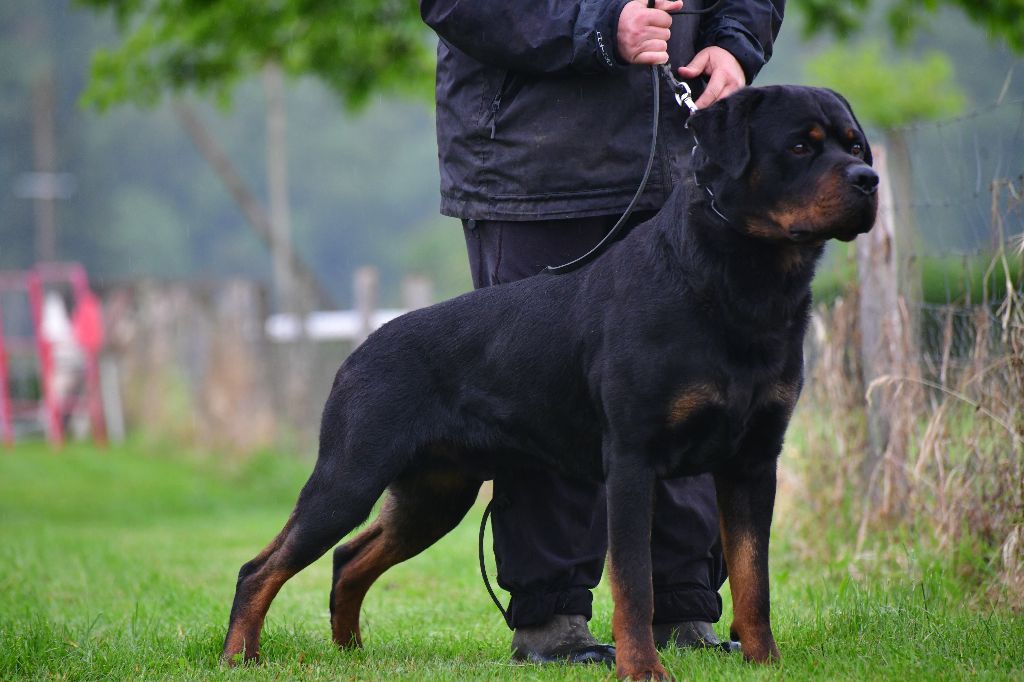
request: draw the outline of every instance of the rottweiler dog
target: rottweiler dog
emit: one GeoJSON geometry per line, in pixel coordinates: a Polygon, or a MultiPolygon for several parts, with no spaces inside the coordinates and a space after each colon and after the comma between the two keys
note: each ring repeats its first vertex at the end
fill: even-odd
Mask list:
{"type": "Polygon", "coordinates": [[[764,663],[779,657],[769,620],[768,547],[776,485],[776,464],[791,413],[802,388],[802,344],[811,305],[810,282],[826,239],[850,240],[873,227],[878,181],[865,135],[846,100],[828,89],[778,86],[746,89],[693,114],[688,124],[694,133],[693,177],[678,187],[656,217],[637,227],[594,262],[570,274],[539,276],[474,292],[407,314],[382,327],[348,357],[336,375],[322,418],[318,461],[280,535],[240,570],[222,660],[256,659],[264,617],[280,586],[365,521],[381,494],[388,490],[377,517],[365,530],[335,550],[330,607],[334,641],[341,647],[360,646],[359,611],[368,588],[386,569],[423,551],[452,529],[472,507],[482,481],[497,463],[549,468],[606,482],[614,633],[619,677],[666,678],[652,636],[651,529],[654,479],[713,472],[718,497],[721,533],[736,613],[730,629],[747,659],[764,663]]]}

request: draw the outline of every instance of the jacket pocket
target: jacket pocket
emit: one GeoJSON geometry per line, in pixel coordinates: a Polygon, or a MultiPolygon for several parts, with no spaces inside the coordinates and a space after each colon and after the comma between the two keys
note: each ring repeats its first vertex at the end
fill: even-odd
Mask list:
{"type": "Polygon", "coordinates": [[[524,81],[521,75],[513,71],[505,71],[501,84],[491,101],[484,123],[490,127],[490,139],[495,139],[497,124],[503,105],[507,105],[523,87],[524,81]]]}

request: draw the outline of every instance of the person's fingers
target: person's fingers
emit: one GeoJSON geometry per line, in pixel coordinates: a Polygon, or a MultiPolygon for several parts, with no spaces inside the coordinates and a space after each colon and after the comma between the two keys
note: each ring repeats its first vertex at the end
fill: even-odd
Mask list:
{"type": "Polygon", "coordinates": [[[671,31],[666,28],[659,28],[653,27],[648,30],[649,38],[662,40],[667,42],[671,37],[671,31]]]}
{"type": "Polygon", "coordinates": [[[712,74],[707,86],[702,94],[695,103],[698,109],[704,108],[712,104],[723,96],[722,92],[726,86],[727,79],[725,75],[716,72],[712,74]]]}
{"type": "Polygon", "coordinates": [[[668,45],[667,41],[658,39],[649,39],[641,43],[638,47],[637,53],[652,52],[663,53],[667,54],[668,45]]]}
{"type": "Polygon", "coordinates": [[[731,95],[746,86],[745,84],[730,80],[726,82],[719,95],[719,99],[727,97],[731,95]]]}
{"type": "Polygon", "coordinates": [[[680,9],[683,3],[679,0],[656,0],[655,9],[648,9],[644,0],[635,0],[625,5],[620,15],[617,37],[618,51],[625,61],[635,64],[659,64],[668,62],[667,43],[671,36],[672,17],[666,12],[680,9]]]}
{"type": "Polygon", "coordinates": [[[703,50],[693,57],[689,64],[678,68],[678,73],[685,79],[692,79],[704,74],[710,61],[710,52],[703,50]]]}
{"type": "Polygon", "coordinates": [[[678,69],[679,75],[684,79],[692,79],[702,76],[708,76],[708,82],[704,91],[694,104],[699,108],[703,108],[735,92],[745,86],[745,76],[741,66],[732,54],[721,48],[711,46],[698,53],[689,64],[678,69]]]}
{"type": "Polygon", "coordinates": [[[640,16],[644,24],[648,26],[653,26],[661,28],[671,28],[672,24],[672,17],[665,12],[655,9],[653,10],[645,10],[640,16]]]}
{"type": "Polygon", "coordinates": [[[683,8],[684,3],[680,0],[655,0],[654,10],[655,9],[665,12],[677,11],[683,8]]]}
{"type": "Polygon", "coordinates": [[[642,65],[656,65],[663,64],[668,62],[669,56],[667,50],[649,51],[640,52],[632,61],[633,64],[642,65]]]}
{"type": "Polygon", "coordinates": [[[636,65],[651,65],[655,66],[666,63],[668,59],[667,53],[640,53],[633,62],[636,65]]]}

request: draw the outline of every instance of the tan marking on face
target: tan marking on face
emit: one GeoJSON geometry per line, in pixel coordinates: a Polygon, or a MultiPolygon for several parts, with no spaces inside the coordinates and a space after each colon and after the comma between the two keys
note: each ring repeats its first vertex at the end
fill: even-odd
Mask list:
{"type": "Polygon", "coordinates": [[[844,136],[846,140],[851,141],[855,140],[856,136],[855,131],[851,128],[847,128],[844,132],[844,136]]]}
{"type": "Polygon", "coordinates": [[[786,232],[777,224],[769,220],[753,218],[746,223],[746,231],[748,235],[755,237],[766,239],[782,239],[787,237],[786,232]]]}
{"type": "Polygon", "coordinates": [[[786,204],[775,210],[767,213],[768,218],[776,223],[786,232],[798,226],[803,229],[815,232],[825,229],[839,217],[843,210],[843,197],[845,187],[839,173],[831,170],[819,179],[810,195],[797,202],[786,204]]]}
{"type": "Polygon", "coordinates": [[[824,142],[826,135],[824,130],[820,125],[815,124],[810,130],[808,135],[810,139],[816,142],[824,142]]]}
{"type": "Polygon", "coordinates": [[[723,401],[720,393],[712,384],[701,383],[685,389],[676,395],[670,404],[668,412],[668,425],[674,427],[683,423],[701,408],[713,404],[719,404],[723,401]]]}

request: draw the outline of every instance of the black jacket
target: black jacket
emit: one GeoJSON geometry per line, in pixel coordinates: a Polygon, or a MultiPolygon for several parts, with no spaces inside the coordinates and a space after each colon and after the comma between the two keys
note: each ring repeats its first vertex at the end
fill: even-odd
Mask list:
{"type": "MultiPolygon", "coordinates": [[[[460,218],[514,220],[569,218],[613,214],[624,209],[640,180],[650,145],[651,69],[622,63],[616,52],[616,23],[626,0],[420,0],[421,16],[439,35],[436,94],[438,143],[441,177],[441,213],[460,218]]],[[[742,65],[749,84],[771,55],[773,41],[781,26],[785,0],[725,0],[708,16],[675,16],[669,50],[673,67],[686,65],[701,48],[714,44],[730,51],[742,65]]],[[[693,142],[684,127],[685,117],[663,83],[657,158],[640,209],[660,208],[685,165],[693,142]]],[[[686,10],[709,5],[710,0],[686,0],[686,10]]]]}

